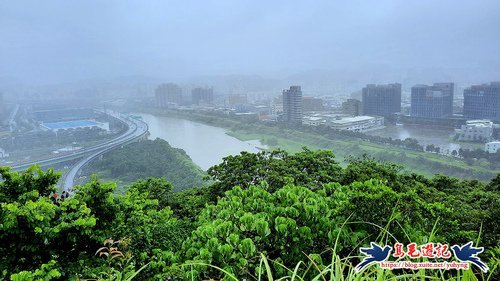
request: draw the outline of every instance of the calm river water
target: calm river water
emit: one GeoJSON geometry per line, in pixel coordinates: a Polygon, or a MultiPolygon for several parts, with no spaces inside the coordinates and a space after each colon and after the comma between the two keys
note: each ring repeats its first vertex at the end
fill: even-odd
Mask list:
{"type": "Polygon", "coordinates": [[[385,137],[390,137],[394,139],[401,139],[412,138],[417,139],[420,144],[423,145],[433,144],[439,146],[443,151],[448,151],[457,150],[461,147],[466,148],[474,148],[474,144],[466,144],[464,143],[460,144],[452,142],[452,138],[454,135],[454,129],[450,128],[430,127],[426,127],[415,125],[399,125],[397,126],[388,126],[382,129],[368,132],[366,134],[385,137]]]}
{"type": "Polygon", "coordinates": [[[214,165],[221,163],[223,157],[231,155],[238,155],[241,151],[256,152],[260,151],[254,145],[261,147],[260,142],[252,141],[246,142],[227,135],[225,129],[194,122],[187,120],[162,116],[156,116],[149,114],[137,114],[149,125],[150,139],[160,138],[166,140],[173,147],[183,149],[199,167],[205,170],[214,165]]]}
{"type": "MultiPolygon", "coordinates": [[[[157,116],[149,114],[136,114],[141,116],[145,122],[149,124],[150,139],[160,138],[166,140],[174,147],[184,149],[194,162],[204,170],[214,165],[221,163],[222,158],[231,155],[238,155],[241,151],[256,152],[260,151],[255,147],[266,147],[256,140],[246,142],[227,135],[225,129],[182,119],[163,116],[157,116]]],[[[427,127],[408,125],[400,126],[389,126],[379,130],[368,132],[368,134],[386,137],[390,137],[396,139],[415,138],[423,145],[433,144],[441,147],[443,153],[450,152],[453,150],[458,150],[461,146],[465,148],[473,148],[473,145],[465,144],[460,145],[451,141],[455,130],[448,128],[427,127]]]]}

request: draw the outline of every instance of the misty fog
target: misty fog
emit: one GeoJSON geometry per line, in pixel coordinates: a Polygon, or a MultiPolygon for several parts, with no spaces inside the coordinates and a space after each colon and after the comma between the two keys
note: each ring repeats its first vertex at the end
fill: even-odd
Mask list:
{"type": "Polygon", "coordinates": [[[0,89],[14,85],[39,86],[89,80],[94,82],[104,79],[144,80],[151,81],[158,79],[185,82],[207,79],[214,84],[215,76],[242,75],[257,75],[264,78],[310,85],[310,90],[354,84],[383,83],[404,80],[410,83],[430,82],[436,80],[454,80],[458,82],[486,82],[500,77],[500,38],[497,33],[500,22],[500,1],[389,1],[378,1],[219,1],[1,1],[0,6],[0,89]]]}
{"type": "Polygon", "coordinates": [[[0,0],[0,280],[434,280],[459,281],[500,280],[498,266],[500,247],[500,0],[267,0],[0,0]]]}

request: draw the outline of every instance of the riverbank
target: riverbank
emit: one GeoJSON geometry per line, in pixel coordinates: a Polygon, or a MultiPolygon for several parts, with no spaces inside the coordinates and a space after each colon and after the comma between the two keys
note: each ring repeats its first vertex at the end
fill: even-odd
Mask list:
{"type": "Polygon", "coordinates": [[[359,157],[366,154],[379,160],[397,163],[403,165],[408,171],[421,173],[427,176],[432,176],[437,173],[466,178],[472,178],[482,174],[482,180],[488,180],[493,177],[496,173],[482,167],[472,167],[461,161],[455,158],[450,157],[446,157],[436,154],[412,151],[399,148],[383,146],[359,140],[345,141],[339,141],[333,140],[320,136],[299,132],[288,132],[284,138],[281,134],[260,133],[250,132],[247,130],[234,130],[228,134],[241,140],[256,139],[260,139],[264,142],[268,138],[274,138],[278,143],[271,148],[279,148],[291,152],[298,152],[305,146],[311,149],[332,149],[344,166],[349,156],[359,157]]]}
{"type": "Polygon", "coordinates": [[[222,162],[223,158],[230,155],[236,155],[243,151],[258,153],[263,146],[258,142],[241,141],[226,134],[228,130],[219,126],[208,125],[201,122],[192,121],[185,118],[179,118],[168,116],[163,116],[148,114],[139,114],[144,121],[149,124],[150,138],[153,140],[157,138],[163,139],[169,142],[173,147],[183,149],[199,167],[206,171],[209,168],[222,162]]]}
{"type": "Polygon", "coordinates": [[[373,143],[363,140],[342,136],[338,136],[334,139],[317,134],[295,130],[274,125],[267,125],[260,122],[245,122],[233,119],[227,116],[204,112],[188,112],[171,110],[145,109],[149,113],[161,116],[169,116],[199,122],[204,124],[227,129],[227,134],[243,141],[259,139],[263,144],[269,145],[270,149],[280,148],[295,153],[305,146],[314,149],[328,149],[333,150],[340,162],[346,162],[350,156],[359,157],[366,154],[378,160],[392,162],[402,165],[408,172],[417,172],[428,176],[432,176],[438,173],[461,178],[478,178],[484,181],[491,179],[500,171],[491,169],[488,163],[480,160],[467,163],[460,159],[442,155],[411,150],[387,145],[373,143]]]}
{"type": "Polygon", "coordinates": [[[484,149],[484,143],[460,142],[455,140],[454,137],[456,133],[454,128],[446,127],[415,125],[389,125],[383,128],[366,132],[367,135],[403,140],[407,138],[417,139],[422,146],[433,145],[440,148],[441,152],[446,153],[450,153],[454,150],[459,151],[459,149],[484,149]]]}

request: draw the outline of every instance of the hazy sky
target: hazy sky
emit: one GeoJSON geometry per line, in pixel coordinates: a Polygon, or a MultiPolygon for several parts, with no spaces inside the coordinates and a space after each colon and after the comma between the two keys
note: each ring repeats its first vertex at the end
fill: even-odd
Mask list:
{"type": "Polygon", "coordinates": [[[239,1],[235,0],[219,1],[134,1],[84,0],[78,1],[0,0],[0,77],[13,77],[29,83],[51,83],[91,78],[127,75],[143,75],[161,77],[185,77],[193,75],[234,74],[254,74],[271,75],[277,73],[289,74],[316,69],[335,69],[380,64],[404,68],[435,67],[469,67],[500,68],[500,1],[440,1],[436,0],[364,1],[239,1]]]}

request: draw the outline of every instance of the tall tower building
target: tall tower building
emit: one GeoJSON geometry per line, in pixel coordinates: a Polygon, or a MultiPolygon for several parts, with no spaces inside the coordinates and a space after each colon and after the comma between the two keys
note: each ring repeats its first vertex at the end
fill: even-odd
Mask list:
{"type": "Polygon", "coordinates": [[[454,83],[434,83],[433,86],[423,85],[417,85],[412,87],[411,92],[411,116],[430,118],[441,118],[452,117],[453,111],[454,83]]]}
{"type": "Polygon", "coordinates": [[[395,83],[396,84],[378,85],[373,84],[369,84],[364,88],[362,90],[362,98],[363,114],[368,115],[386,116],[391,115],[395,113],[401,112],[401,84],[395,83]]]}
{"type": "Polygon", "coordinates": [[[214,100],[213,93],[213,88],[203,88],[200,87],[192,89],[192,100],[194,104],[206,103],[210,104],[213,103],[213,98],[214,100]]]}
{"type": "Polygon", "coordinates": [[[300,86],[290,86],[290,89],[286,90],[283,90],[283,116],[285,122],[301,124],[302,120],[302,92],[300,86]]]}
{"type": "Polygon", "coordinates": [[[473,119],[479,119],[483,118],[485,119],[500,120],[500,82],[491,82],[490,84],[474,85],[464,90],[464,102],[463,113],[465,117],[473,119]]]}
{"type": "Polygon", "coordinates": [[[347,101],[343,102],[342,105],[342,111],[344,114],[348,114],[354,116],[358,116],[362,115],[362,102],[356,99],[347,99],[347,101]]]}
{"type": "Polygon", "coordinates": [[[159,85],[155,91],[155,93],[156,103],[158,107],[167,107],[169,103],[174,103],[178,105],[181,104],[182,100],[182,90],[178,85],[171,83],[166,83],[168,84],[163,84],[159,85]]]}

